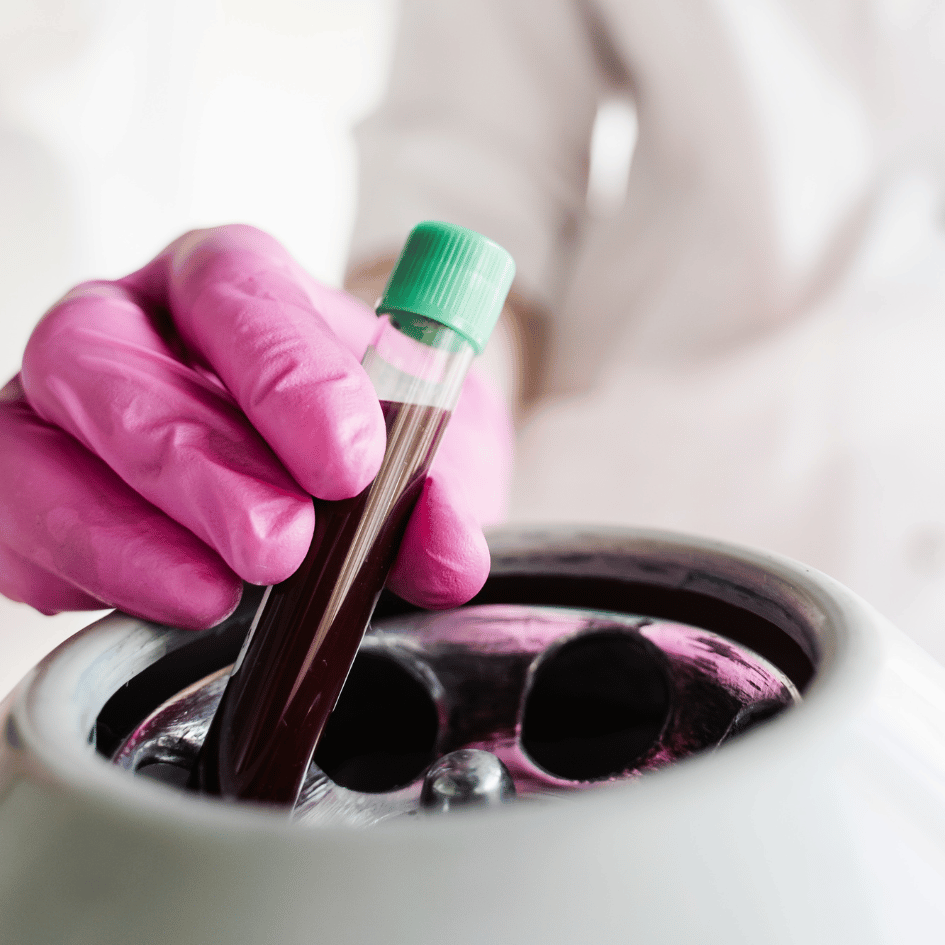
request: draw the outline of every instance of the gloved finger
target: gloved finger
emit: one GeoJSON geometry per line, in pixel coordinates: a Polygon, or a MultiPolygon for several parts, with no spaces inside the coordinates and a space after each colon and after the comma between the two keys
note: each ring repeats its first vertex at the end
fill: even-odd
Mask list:
{"type": "Polygon", "coordinates": [[[0,544],[0,593],[12,600],[28,604],[44,614],[51,615],[66,611],[97,610],[106,607],[104,603],[94,598],[48,571],[32,563],[0,544]]]}
{"type": "Polygon", "coordinates": [[[431,474],[426,481],[420,498],[410,519],[387,584],[392,591],[409,602],[431,609],[443,609],[464,603],[480,590],[488,575],[490,562],[488,547],[482,531],[458,485],[448,477],[444,478],[431,474]]]}
{"type": "Polygon", "coordinates": [[[410,520],[387,585],[397,594],[414,604],[434,609],[456,606],[472,598],[481,588],[489,572],[490,556],[481,524],[496,524],[504,516],[511,474],[513,433],[509,414],[500,397],[475,374],[469,376],[434,460],[431,471],[410,520]]]}
{"type": "MultiPolygon", "coordinates": [[[[134,492],[107,466],[68,434],[38,418],[14,388],[8,385],[0,412],[0,545],[106,606],[116,607],[141,617],[183,627],[204,628],[219,622],[237,606],[243,583],[207,545],[134,492]]],[[[59,590],[53,587],[51,595],[54,602],[59,590]]]]}
{"type": "Polygon", "coordinates": [[[61,427],[106,462],[130,487],[216,550],[236,573],[252,583],[267,584],[283,580],[297,568],[310,542],[315,520],[311,502],[218,382],[181,362],[127,287],[108,283],[88,283],[73,290],[43,318],[27,345],[21,378],[30,403],[42,418],[61,427]]]}
{"type": "Polygon", "coordinates": [[[306,491],[324,500],[354,496],[370,482],[380,466],[385,444],[384,422],[373,386],[359,363],[365,346],[350,350],[338,336],[367,340],[376,323],[372,314],[357,301],[341,293],[319,292],[317,298],[310,290],[313,284],[275,239],[251,227],[235,225],[190,233],[175,242],[150,265],[124,282],[150,299],[167,305],[183,341],[212,367],[255,427],[306,491]]]}

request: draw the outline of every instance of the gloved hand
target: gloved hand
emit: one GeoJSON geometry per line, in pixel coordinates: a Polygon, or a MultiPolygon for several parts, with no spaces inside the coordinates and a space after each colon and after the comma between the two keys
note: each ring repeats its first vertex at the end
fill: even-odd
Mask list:
{"type": "MultiPolygon", "coordinates": [[[[375,392],[359,362],[376,329],[375,315],[353,297],[315,282],[270,236],[247,226],[229,226],[185,234],[140,271],[116,282],[88,282],[72,290],[45,315],[28,342],[21,374],[0,393],[0,592],[45,612],[113,606],[148,619],[196,629],[211,626],[230,614],[239,600],[242,580],[266,585],[284,580],[300,565],[313,534],[314,512],[310,496],[333,500],[355,495],[374,478],[384,452],[385,428],[375,392]]],[[[436,608],[459,604],[477,592],[488,571],[488,552],[480,526],[498,520],[503,512],[511,463],[511,429],[499,397],[471,374],[406,533],[388,585],[411,602],[436,608]]]]}

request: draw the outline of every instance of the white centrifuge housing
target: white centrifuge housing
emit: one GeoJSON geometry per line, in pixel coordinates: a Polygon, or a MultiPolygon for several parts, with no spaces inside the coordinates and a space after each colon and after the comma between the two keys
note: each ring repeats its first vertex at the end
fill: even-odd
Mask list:
{"type": "Polygon", "coordinates": [[[188,764],[249,621],[246,608],[211,632],[192,634],[113,614],[63,644],[30,673],[4,706],[0,770],[0,939],[5,945],[149,943],[482,943],[738,943],[939,942],[945,928],[945,672],[851,592],[823,575],[783,558],[693,538],[626,530],[507,531],[492,534],[493,571],[474,607],[432,618],[386,599],[358,660],[383,669],[350,686],[353,716],[335,726],[334,747],[312,771],[297,815],[195,796],[173,783],[188,764]],[[573,731],[555,742],[555,728],[576,716],[559,708],[599,698],[598,715],[640,709],[643,728],[615,749],[609,733],[573,731]],[[384,730],[404,750],[396,774],[373,784],[384,743],[363,749],[375,760],[366,768],[348,748],[353,739],[384,730]],[[503,762],[485,804],[451,804],[455,792],[489,779],[485,769],[461,769],[475,755],[503,762]],[[400,737],[425,718],[428,735],[409,745],[400,737]],[[629,751],[627,763],[605,759],[609,751],[629,751]]]}

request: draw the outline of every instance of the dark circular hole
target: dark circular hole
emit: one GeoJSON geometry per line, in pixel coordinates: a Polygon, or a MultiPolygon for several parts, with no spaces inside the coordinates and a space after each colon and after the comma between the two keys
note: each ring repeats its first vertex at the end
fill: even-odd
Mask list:
{"type": "Polygon", "coordinates": [[[561,646],[538,665],[525,701],[521,733],[522,747],[536,763],[551,774],[568,780],[583,781],[603,779],[630,770],[660,736],[670,711],[670,689],[661,653],[639,634],[614,631],[596,631],[581,636],[561,646]]]}
{"type": "Polygon", "coordinates": [[[335,708],[327,723],[314,758],[319,767],[336,783],[349,789],[371,793],[388,791],[408,784],[418,777],[433,759],[438,727],[437,711],[431,696],[421,682],[393,658],[368,652],[359,652],[335,708]]]}

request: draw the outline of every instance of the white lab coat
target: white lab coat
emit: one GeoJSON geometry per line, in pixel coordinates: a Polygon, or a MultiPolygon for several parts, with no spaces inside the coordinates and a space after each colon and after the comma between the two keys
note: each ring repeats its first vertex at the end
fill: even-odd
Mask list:
{"type": "Polygon", "coordinates": [[[588,521],[679,529],[780,551],[826,571],[866,597],[941,659],[945,659],[945,250],[941,210],[945,129],[945,10],[940,2],[816,0],[407,0],[386,105],[360,128],[361,202],[351,247],[354,263],[394,250],[418,218],[442,218],[480,229],[507,247],[517,259],[519,289],[550,309],[553,324],[546,396],[521,430],[512,520],[588,521]],[[632,94],[640,126],[625,202],[611,215],[591,217],[586,209],[588,146],[599,100],[617,90],[632,94]]]}

